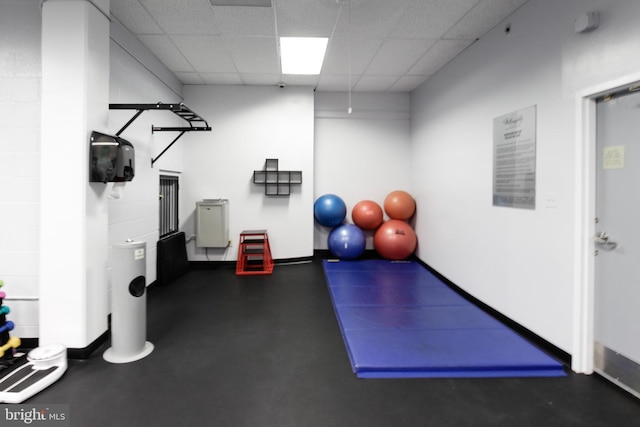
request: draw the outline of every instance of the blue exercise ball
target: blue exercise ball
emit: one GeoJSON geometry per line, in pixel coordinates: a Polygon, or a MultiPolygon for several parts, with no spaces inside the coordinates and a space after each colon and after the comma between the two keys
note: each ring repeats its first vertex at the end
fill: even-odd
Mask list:
{"type": "Polygon", "coordinates": [[[347,210],[344,201],[339,196],[332,194],[326,194],[319,197],[314,204],[314,216],[317,222],[326,227],[335,227],[341,224],[345,219],[347,210]]]}
{"type": "Polygon", "coordinates": [[[357,226],[352,224],[344,224],[332,230],[328,237],[328,246],[331,254],[341,259],[355,259],[361,256],[365,252],[366,240],[364,231],[357,226]]]}

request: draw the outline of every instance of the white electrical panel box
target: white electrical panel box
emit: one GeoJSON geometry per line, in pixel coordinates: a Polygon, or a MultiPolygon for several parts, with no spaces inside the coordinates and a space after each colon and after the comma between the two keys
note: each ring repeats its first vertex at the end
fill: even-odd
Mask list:
{"type": "Polygon", "coordinates": [[[229,201],[226,199],[205,199],[196,203],[196,247],[224,248],[229,245],[229,236],[228,213],[229,201]]]}

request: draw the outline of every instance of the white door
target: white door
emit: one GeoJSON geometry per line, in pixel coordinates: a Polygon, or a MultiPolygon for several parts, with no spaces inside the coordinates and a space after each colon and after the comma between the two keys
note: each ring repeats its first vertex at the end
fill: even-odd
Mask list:
{"type": "Polygon", "coordinates": [[[596,235],[594,239],[595,266],[594,359],[595,370],[634,394],[640,397],[640,92],[634,92],[632,87],[598,99],[596,106],[597,128],[596,139],[596,235]]]}

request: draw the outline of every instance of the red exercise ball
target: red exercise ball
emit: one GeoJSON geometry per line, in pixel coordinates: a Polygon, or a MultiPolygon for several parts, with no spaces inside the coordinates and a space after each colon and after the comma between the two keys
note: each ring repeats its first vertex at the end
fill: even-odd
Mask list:
{"type": "Polygon", "coordinates": [[[374,230],[382,224],[383,220],[383,212],[381,207],[376,202],[369,200],[364,200],[357,203],[352,210],[352,218],[355,225],[364,230],[374,230]]]}
{"type": "Polygon", "coordinates": [[[373,242],[375,249],[381,257],[391,260],[402,260],[407,258],[414,252],[417,245],[417,238],[414,231],[409,224],[404,221],[392,219],[382,224],[375,233],[373,242]]]}
{"type": "Polygon", "coordinates": [[[384,209],[390,219],[407,220],[414,214],[416,206],[413,197],[408,193],[402,190],[398,190],[390,193],[384,200],[384,209]]]}

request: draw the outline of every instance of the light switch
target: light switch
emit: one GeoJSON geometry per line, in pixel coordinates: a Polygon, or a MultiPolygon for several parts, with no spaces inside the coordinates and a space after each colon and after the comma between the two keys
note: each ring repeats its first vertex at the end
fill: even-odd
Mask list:
{"type": "Polygon", "coordinates": [[[558,207],[558,194],[556,193],[547,193],[544,198],[544,206],[547,208],[554,208],[554,209],[558,207]]]}

